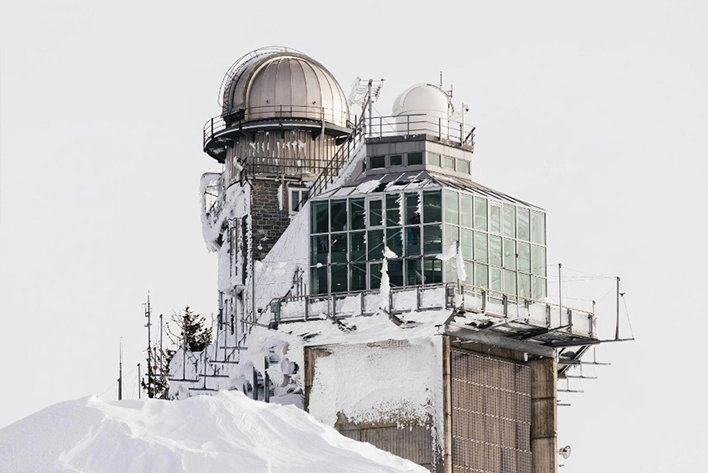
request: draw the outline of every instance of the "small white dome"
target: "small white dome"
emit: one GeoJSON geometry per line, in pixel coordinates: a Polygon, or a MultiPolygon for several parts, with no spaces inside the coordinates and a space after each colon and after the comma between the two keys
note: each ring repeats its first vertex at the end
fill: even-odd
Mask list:
{"type": "Polygon", "coordinates": [[[449,98],[446,92],[434,85],[421,83],[411,86],[398,97],[394,102],[392,111],[394,116],[418,114],[424,114],[443,117],[447,117],[449,98]]]}

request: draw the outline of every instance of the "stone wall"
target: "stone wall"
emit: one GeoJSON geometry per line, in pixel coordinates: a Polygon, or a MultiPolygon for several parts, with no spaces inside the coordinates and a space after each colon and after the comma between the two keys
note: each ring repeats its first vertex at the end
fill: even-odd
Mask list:
{"type": "Polygon", "coordinates": [[[252,183],[253,187],[251,211],[252,215],[252,231],[255,260],[262,260],[268,253],[289,225],[290,221],[284,185],[281,189],[281,181],[261,179],[254,179],[252,183]],[[284,193],[280,197],[283,207],[281,211],[278,195],[279,191],[284,193]]]}

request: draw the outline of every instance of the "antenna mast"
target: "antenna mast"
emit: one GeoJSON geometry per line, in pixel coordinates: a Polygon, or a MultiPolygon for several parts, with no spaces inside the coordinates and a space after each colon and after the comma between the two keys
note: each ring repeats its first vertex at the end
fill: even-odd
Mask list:
{"type": "Polygon", "coordinates": [[[147,338],[148,342],[147,349],[148,355],[147,378],[147,387],[148,397],[151,398],[153,397],[153,390],[152,369],[153,359],[151,345],[151,313],[150,294],[148,290],[147,301],[145,308],[145,316],[147,319],[147,323],[145,326],[147,329],[147,338]]]}
{"type": "Polygon", "coordinates": [[[122,346],[122,337],[120,337],[119,354],[119,367],[118,388],[118,401],[122,400],[122,346]]]}

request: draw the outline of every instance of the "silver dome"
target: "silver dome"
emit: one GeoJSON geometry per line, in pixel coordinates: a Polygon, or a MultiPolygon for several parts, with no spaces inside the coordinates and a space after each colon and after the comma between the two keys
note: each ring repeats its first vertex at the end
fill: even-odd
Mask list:
{"type": "Polygon", "coordinates": [[[289,49],[276,47],[260,49],[247,54],[234,64],[227,74],[222,84],[222,116],[226,122],[238,120],[247,122],[273,119],[290,118],[323,121],[339,127],[346,128],[349,115],[347,100],[338,82],[324,66],[302,53],[289,49]]]}

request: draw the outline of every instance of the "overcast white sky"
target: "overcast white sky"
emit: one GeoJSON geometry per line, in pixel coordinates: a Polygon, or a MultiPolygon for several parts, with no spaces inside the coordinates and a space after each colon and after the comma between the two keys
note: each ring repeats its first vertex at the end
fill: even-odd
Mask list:
{"type": "MultiPolygon", "coordinates": [[[[637,342],[604,347],[597,356],[614,364],[594,370],[600,379],[581,383],[586,393],[567,396],[572,406],[560,408],[560,443],[574,448],[564,472],[631,471],[704,471],[708,437],[703,344],[708,337],[704,297],[706,285],[706,186],[708,139],[708,6],[703,1],[547,2],[188,2],[0,1],[0,380],[0,428],[51,404],[91,393],[114,399],[119,339],[123,336],[126,373],[141,359],[145,336],[142,303],[150,289],[155,314],[167,314],[188,304],[206,314],[216,310],[216,264],[201,240],[197,192],[200,173],[219,169],[201,150],[202,124],[220,111],[215,100],[223,74],[237,57],[260,46],[281,45],[297,48],[326,65],[347,91],[355,76],[387,79],[378,111],[388,115],[393,98],[414,82],[437,82],[440,69],[454,86],[455,101],[470,104],[467,121],[478,125],[474,180],[548,209],[549,263],[561,261],[568,270],[567,297],[604,300],[599,323],[606,336],[613,332],[612,279],[586,284],[571,279],[572,270],[621,278],[637,342]]],[[[130,374],[125,397],[135,397],[135,373],[130,374]]]]}

